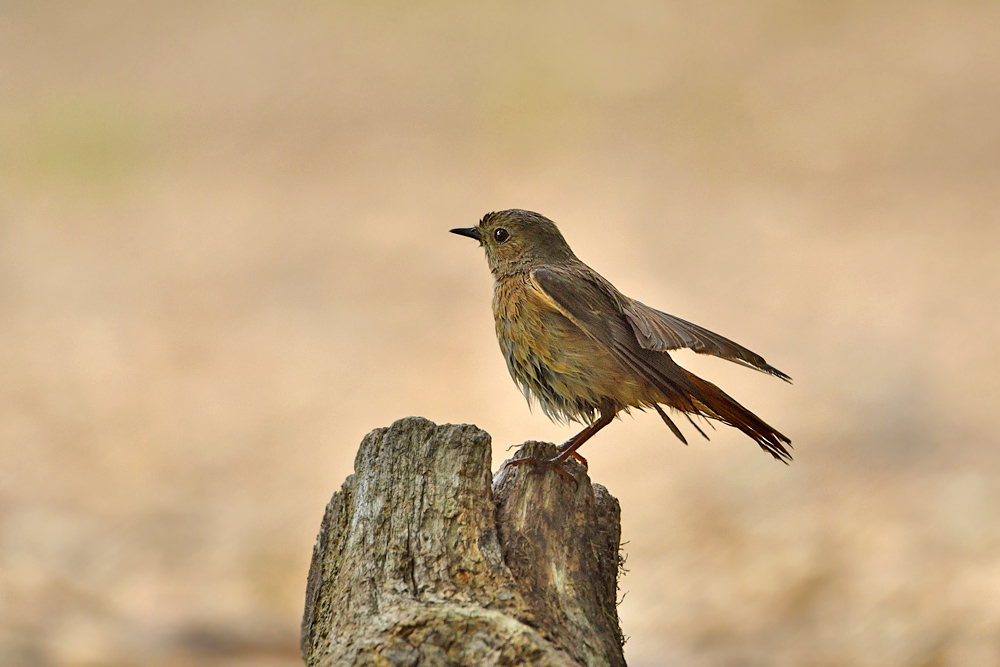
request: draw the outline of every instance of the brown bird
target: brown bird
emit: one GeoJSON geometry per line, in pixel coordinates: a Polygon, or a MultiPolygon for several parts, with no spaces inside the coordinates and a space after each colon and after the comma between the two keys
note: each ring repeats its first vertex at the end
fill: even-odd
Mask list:
{"type": "Polygon", "coordinates": [[[587,464],[576,450],[624,410],[653,408],[676,436],[687,445],[685,437],[660,405],[680,411],[706,439],[691,415],[717,420],[743,431],[776,459],[788,463],[790,441],[713,384],[690,373],[675,363],[667,351],[682,348],[726,359],[790,381],[790,377],[765,362],[762,357],[728,339],[689,322],[647,306],[622,294],[609,282],[577,258],[554,223],[538,213],[515,209],[486,214],[476,227],[453,229],[449,231],[478,240],[485,252],[495,283],[492,303],[498,340],[510,373],[530,404],[533,396],[550,419],[565,423],[577,421],[588,425],[558,448],[559,454],[547,462],[527,457],[509,462],[553,466],[566,475],[560,464],[572,455],[587,464]]]}

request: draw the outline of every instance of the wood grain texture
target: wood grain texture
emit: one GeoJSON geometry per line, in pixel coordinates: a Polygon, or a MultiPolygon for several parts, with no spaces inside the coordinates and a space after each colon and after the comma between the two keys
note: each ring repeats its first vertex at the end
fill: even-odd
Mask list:
{"type": "MultiPolygon", "coordinates": [[[[619,556],[619,503],[601,486],[591,484],[581,466],[574,469],[579,486],[556,474],[533,474],[525,467],[504,469],[491,481],[489,434],[471,425],[436,425],[426,419],[410,417],[366,435],[355,460],[355,470],[327,505],[310,568],[302,630],[302,655],[308,667],[359,665],[444,665],[625,666],[615,604],[619,556]]],[[[515,456],[547,454],[553,445],[527,442],[515,456]]]]}

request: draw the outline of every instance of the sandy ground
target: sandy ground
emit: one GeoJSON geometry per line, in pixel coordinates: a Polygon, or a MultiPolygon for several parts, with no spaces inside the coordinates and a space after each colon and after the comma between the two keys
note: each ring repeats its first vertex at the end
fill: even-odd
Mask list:
{"type": "Polygon", "coordinates": [[[630,665],[1000,666],[1000,165],[1000,6],[992,2],[628,2],[100,3],[0,2],[0,664],[7,666],[285,667],[297,663],[297,631],[311,546],[327,499],[351,470],[355,449],[365,432],[406,415],[477,424],[492,433],[497,464],[508,446],[529,439],[563,440],[573,432],[529,411],[507,374],[493,337],[488,272],[479,249],[445,230],[473,224],[488,210],[520,206],[555,218],[578,255],[633,297],[737,339],[795,378],[794,385],[692,354],[678,356],[792,437],[797,460],[785,468],[729,428],[684,448],[652,414],[617,421],[585,448],[593,477],[621,499],[629,571],[621,611],[630,665]]]}

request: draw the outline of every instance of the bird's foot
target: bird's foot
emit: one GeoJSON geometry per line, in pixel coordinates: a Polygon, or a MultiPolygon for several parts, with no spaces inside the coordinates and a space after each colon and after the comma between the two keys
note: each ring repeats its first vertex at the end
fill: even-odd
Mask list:
{"type": "MultiPolygon", "coordinates": [[[[587,459],[574,450],[569,454],[585,467],[585,469],[589,469],[589,465],[587,459]]],[[[555,458],[560,459],[564,458],[564,456],[558,456],[555,458]]],[[[565,450],[559,449],[560,455],[565,450]]]]}
{"type": "Polygon", "coordinates": [[[515,466],[527,464],[533,466],[529,473],[538,474],[543,473],[551,469],[555,469],[559,474],[569,480],[573,481],[578,488],[580,481],[562,466],[563,459],[558,456],[552,459],[546,460],[530,457],[509,460],[504,464],[507,466],[515,466]]]}

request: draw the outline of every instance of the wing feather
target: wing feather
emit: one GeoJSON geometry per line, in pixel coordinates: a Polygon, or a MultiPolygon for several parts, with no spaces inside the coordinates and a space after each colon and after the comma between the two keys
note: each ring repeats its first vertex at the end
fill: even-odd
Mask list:
{"type": "Polygon", "coordinates": [[[642,349],[618,305],[618,295],[610,293],[604,285],[579,274],[552,267],[543,267],[532,270],[529,275],[533,286],[560,311],[586,334],[604,347],[623,365],[658,388],[673,407],[694,412],[701,412],[692,399],[701,400],[700,391],[688,378],[686,373],[665,353],[642,349]]]}
{"type": "Polygon", "coordinates": [[[691,419],[690,413],[716,419],[740,429],[775,457],[787,463],[791,458],[786,447],[790,441],[714,385],[686,371],[674,362],[666,350],[687,346],[698,352],[713,354],[770,373],[787,380],[788,376],[767,365],[763,358],[718,335],[679,319],[649,308],[622,295],[598,276],[562,268],[540,266],[529,273],[530,282],[540,295],[591,338],[607,349],[620,364],[658,389],[662,397],[651,396],[647,405],[635,407],[655,407],[672,431],[677,434],[676,426],[656,404],[664,403],[683,412],[701,434],[706,435],[691,419]],[[643,326],[635,324],[637,318],[643,326]]]}
{"type": "Polygon", "coordinates": [[[683,348],[689,348],[697,353],[713,355],[775,376],[790,383],[791,377],[770,365],[759,355],[727,338],[685,320],[652,308],[638,301],[625,297],[626,301],[623,305],[622,310],[637,339],[642,347],[652,350],[661,351],[683,348]]]}

